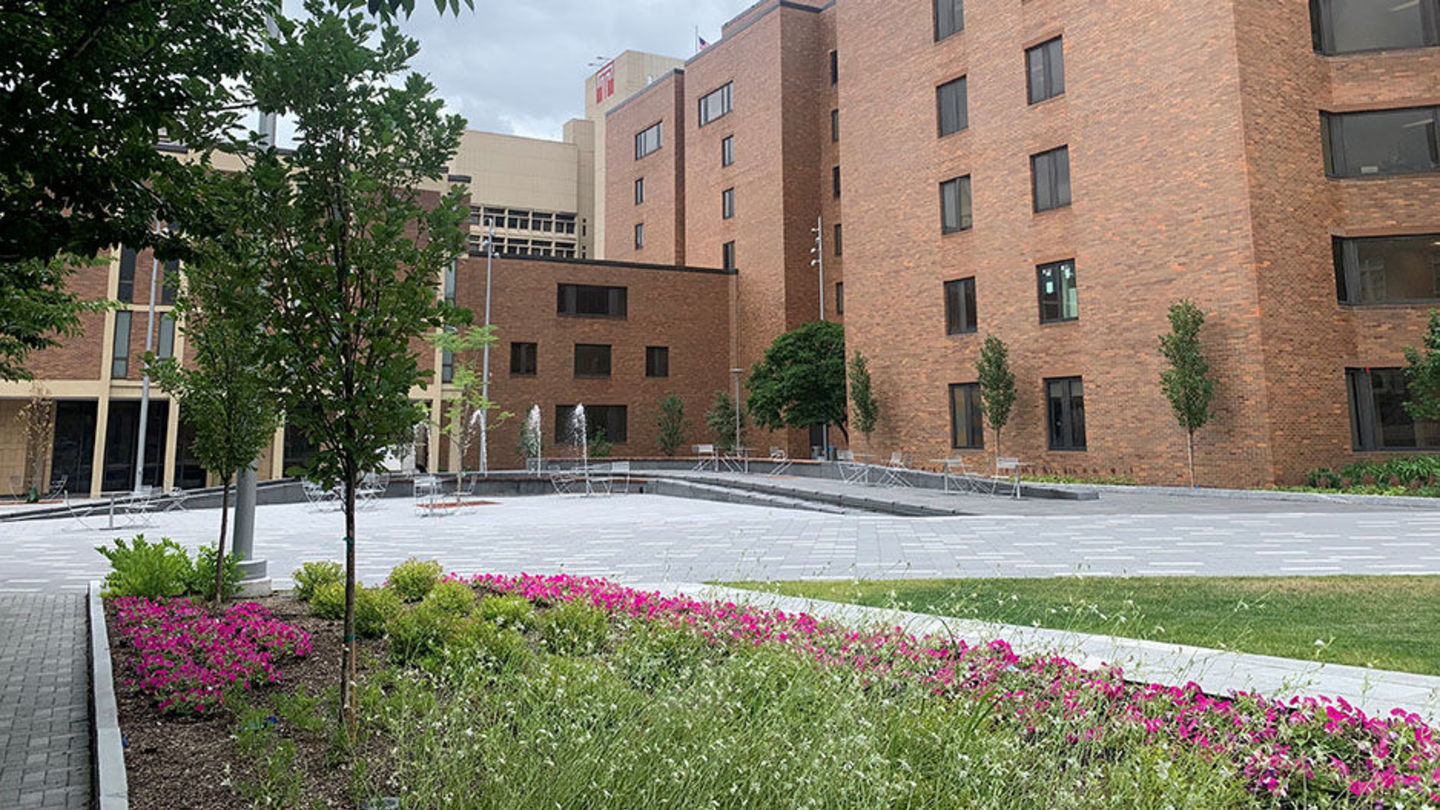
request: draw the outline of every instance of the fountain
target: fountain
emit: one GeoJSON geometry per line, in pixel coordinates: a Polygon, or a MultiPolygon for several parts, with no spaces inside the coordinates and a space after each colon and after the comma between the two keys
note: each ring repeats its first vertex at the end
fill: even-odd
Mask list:
{"type": "Polygon", "coordinates": [[[527,463],[533,462],[533,468],[536,472],[543,470],[543,439],[540,407],[534,404],[528,414],[525,427],[525,450],[528,457],[527,463]]]}
{"type": "Polygon", "coordinates": [[[582,473],[588,477],[588,438],[586,414],[583,404],[579,404],[575,408],[571,421],[571,437],[578,446],[580,456],[582,473]]]}

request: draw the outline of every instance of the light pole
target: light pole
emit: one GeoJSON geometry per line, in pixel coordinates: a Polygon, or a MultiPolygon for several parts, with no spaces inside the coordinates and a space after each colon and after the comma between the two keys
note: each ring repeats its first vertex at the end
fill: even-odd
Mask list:
{"type": "MultiPolygon", "coordinates": [[[[814,256],[810,265],[818,267],[819,293],[819,321],[826,321],[825,314],[824,249],[823,234],[823,215],[817,218],[817,225],[811,230],[815,235],[815,246],[810,250],[814,256]]],[[[822,457],[828,459],[828,423],[822,426],[822,457]]]]}
{"type": "Polygon", "coordinates": [[[734,392],[735,433],[734,442],[735,452],[739,455],[741,444],[741,421],[740,378],[745,369],[737,368],[732,368],[731,371],[734,381],[734,392]]]}
{"type": "MultiPolygon", "coordinates": [[[[139,432],[137,446],[136,468],[133,485],[133,493],[138,495],[143,485],[143,477],[146,458],[146,443],[148,427],[148,414],[150,395],[150,378],[147,365],[143,368],[142,385],[142,394],[139,418],[139,432]]],[[[152,247],[152,274],[150,280],[145,348],[147,355],[153,350],[154,321],[156,310],[156,289],[159,270],[159,264],[152,247]]],[[[158,236],[161,229],[157,218],[154,233],[158,236]]]]}
{"type": "MultiPolygon", "coordinates": [[[[479,465],[481,476],[488,475],[488,391],[491,341],[487,340],[482,348],[482,399],[485,404],[480,413],[480,451],[479,465]]],[[[484,241],[487,262],[486,269],[485,304],[484,327],[488,330],[491,325],[491,290],[494,244],[494,218],[486,218],[487,237],[484,241]]]]}

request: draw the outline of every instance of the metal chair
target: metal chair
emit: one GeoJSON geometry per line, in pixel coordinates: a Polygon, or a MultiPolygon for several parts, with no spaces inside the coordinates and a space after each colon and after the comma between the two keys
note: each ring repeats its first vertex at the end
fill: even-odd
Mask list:
{"type": "Polygon", "coordinates": [[[1021,487],[1020,474],[1021,462],[1016,458],[1002,458],[996,460],[995,473],[992,477],[992,494],[998,494],[998,484],[1006,482],[1010,483],[1012,488],[1013,496],[1017,500],[1021,498],[1021,487]]]}
{"type": "Polygon", "coordinates": [[[869,465],[856,460],[854,452],[850,450],[839,450],[837,454],[837,464],[843,483],[856,483],[869,484],[869,465]]]}
{"type": "Polygon", "coordinates": [[[50,489],[45,499],[48,500],[68,500],[68,474],[61,473],[53,476],[50,483],[50,489]]]}
{"type": "Polygon", "coordinates": [[[357,508],[369,508],[377,506],[380,498],[384,495],[388,488],[390,479],[389,475],[372,472],[364,474],[356,489],[357,508]]]}
{"type": "Polygon", "coordinates": [[[908,456],[901,451],[893,451],[888,464],[881,471],[880,484],[885,486],[902,487],[908,487],[912,486],[911,482],[905,477],[904,473],[909,471],[908,456]]]}
{"type": "Polygon", "coordinates": [[[703,471],[708,467],[714,471],[719,472],[719,457],[715,444],[698,444],[692,446],[692,452],[697,458],[697,462],[693,469],[695,471],[703,471]]]}
{"type": "Polygon", "coordinates": [[[306,479],[301,480],[302,491],[305,495],[311,511],[322,511],[334,505],[338,505],[339,499],[338,493],[332,488],[328,489],[313,481],[306,479]]]}
{"type": "Polygon", "coordinates": [[[769,453],[769,457],[772,464],[772,468],[769,475],[778,477],[783,475],[789,470],[793,463],[785,449],[777,446],[771,446],[769,453]]]}

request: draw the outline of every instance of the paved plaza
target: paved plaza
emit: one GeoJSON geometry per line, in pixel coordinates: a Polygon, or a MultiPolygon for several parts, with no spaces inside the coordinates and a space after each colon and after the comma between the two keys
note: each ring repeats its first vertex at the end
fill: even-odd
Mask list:
{"type": "MultiPolygon", "coordinates": [[[[408,499],[388,499],[359,514],[357,556],[362,580],[378,584],[395,563],[411,556],[434,558],[456,572],[559,572],[603,576],[623,582],[687,582],[738,579],[964,577],[1032,577],[1062,575],[1288,575],[1440,573],[1440,510],[1368,510],[1322,503],[1176,498],[1162,500],[1168,509],[1133,501],[1134,512],[1104,512],[1089,504],[1085,513],[924,518],[825,514],[642,495],[604,497],[546,496],[501,499],[445,517],[418,517],[408,499]],[[1221,511],[1228,504],[1246,511],[1221,511]]],[[[92,547],[142,530],[151,539],[168,536],[190,547],[213,541],[220,520],[217,509],[159,514],[149,528],[88,530],[71,518],[0,524],[0,591],[79,590],[105,573],[107,563],[92,547]]],[[[280,586],[303,560],[343,558],[341,514],[293,504],[259,507],[255,546],[280,586]]]]}

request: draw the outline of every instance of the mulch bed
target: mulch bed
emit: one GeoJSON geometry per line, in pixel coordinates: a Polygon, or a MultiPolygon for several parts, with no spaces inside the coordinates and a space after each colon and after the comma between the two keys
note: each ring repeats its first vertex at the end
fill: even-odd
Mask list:
{"type": "MultiPolygon", "coordinates": [[[[230,810],[250,804],[233,786],[255,778],[256,763],[241,752],[234,738],[237,722],[234,713],[222,709],[199,717],[160,713],[149,698],[125,683],[134,671],[133,651],[117,643],[113,605],[105,604],[114,666],[120,726],[126,744],[125,757],[131,810],[230,810]]],[[[281,666],[284,682],[253,691],[258,698],[278,690],[293,691],[303,684],[312,696],[337,683],[342,657],[341,623],[307,616],[304,604],[285,595],[254,599],[281,620],[309,632],[313,651],[304,659],[287,659],[281,666]]],[[[295,767],[304,773],[304,806],[352,808],[356,805],[349,797],[349,767],[333,765],[329,740],[317,735],[300,733],[291,735],[297,746],[295,767]]],[[[366,663],[384,662],[385,651],[382,643],[361,641],[359,659],[362,669],[366,663]]],[[[373,773],[376,761],[364,752],[373,773]]],[[[333,704],[324,710],[339,710],[333,704]]]]}

